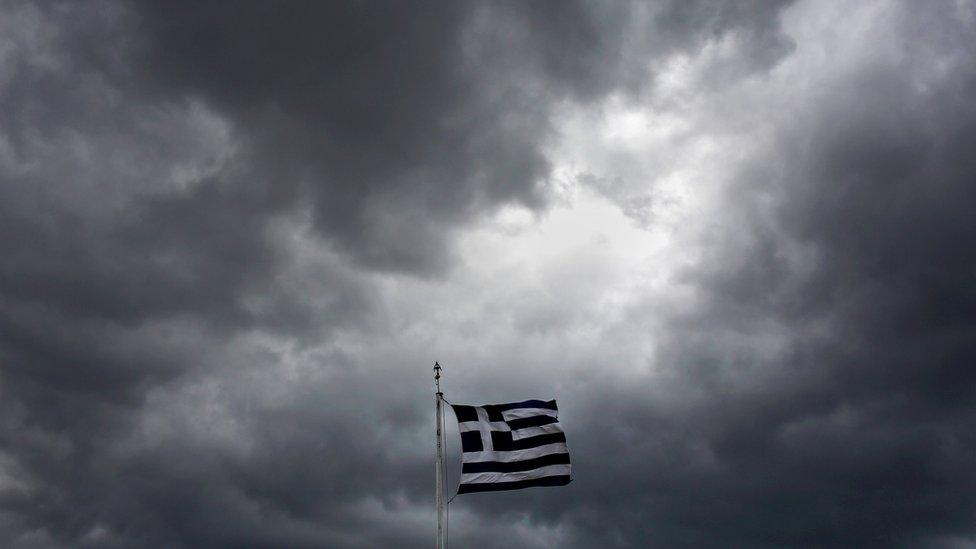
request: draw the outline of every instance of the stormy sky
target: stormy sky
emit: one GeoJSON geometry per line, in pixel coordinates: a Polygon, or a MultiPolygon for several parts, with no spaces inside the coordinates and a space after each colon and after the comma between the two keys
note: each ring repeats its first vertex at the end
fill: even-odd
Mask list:
{"type": "MultiPolygon", "coordinates": [[[[447,400],[475,404],[557,398],[577,477],[568,487],[458,496],[451,505],[450,536],[455,548],[865,547],[976,548],[976,2],[969,0],[547,2],[5,2],[0,3],[0,546],[14,548],[282,547],[417,548],[434,544],[432,362],[441,361],[447,400]]],[[[449,427],[452,482],[456,482],[459,441],[449,427]]]]}

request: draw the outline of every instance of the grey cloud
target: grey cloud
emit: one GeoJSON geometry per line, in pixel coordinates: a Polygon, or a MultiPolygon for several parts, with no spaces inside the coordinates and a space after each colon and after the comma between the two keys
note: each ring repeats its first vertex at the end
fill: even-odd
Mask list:
{"type": "MultiPolygon", "coordinates": [[[[723,79],[762,78],[796,51],[780,29],[781,4],[710,3],[612,4],[578,3],[450,4],[215,4],[9,4],[3,58],[0,217],[0,541],[20,547],[283,546],[427,546],[430,486],[427,380],[405,367],[446,346],[422,320],[388,317],[390,280],[449,282],[457,231],[506,204],[547,208],[553,104],[598,102],[615,91],[665,110],[675,105],[643,85],[672,53],[696,56],[708,40],[735,35],[739,49],[700,84],[703,93],[721,94],[723,79]]],[[[471,547],[542,546],[554,538],[564,546],[923,546],[972,537],[972,277],[972,92],[972,25],[934,6],[899,27],[909,61],[838,77],[831,92],[773,120],[778,140],[737,172],[720,226],[730,234],[702,245],[707,260],[682,274],[703,298],[698,309],[649,313],[639,301],[618,320],[589,319],[609,340],[660,326],[655,376],[628,383],[614,378],[611,347],[531,365],[520,379],[496,380],[482,357],[462,378],[512,393],[542,386],[555,373],[588,372],[561,385],[578,479],[564,491],[537,491],[456,501],[454,543],[471,547]],[[942,56],[955,58],[950,75],[919,87],[916,78],[942,56]],[[776,354],[761,347],[772,330],[789,344],[776,354]],[[809,270],[790,261],[799,249],[814,259],[809,270]]],[[[568,276],[548,297],[510,307],[524,339],[567,336],[587,318],[585,283],[568,276]]],[[[514,364],[526,343],[498,338],[475,350],[514,364]]],[[[634,194],[607,187],[608,197],[627,203],[634,194]]]]}
{"type": "MultiPolygon", "coordinates": [[[[687,396],[687,408],[654,408],[664,397],[631,393],[619,414],[636,434],[634,440],[610,433],[595,438],[616,457],[639,444],[642,464],[614,457],[608,471],[646,471],[638,481],[621,474],[599,480],[625,486],[598,525],[615,518],[623,522],[624,545],[940,547],[944,540],[971,536],[973,413],[972,345],[974,257],[969,243],[974,239],[971,148],[974,118],[971,104],[973,29],[970,20],[954,18],[947,3],[917,11],[903,5],[886,11],[889,32],[909,39],[897,42],[898,56],[879,55],[872,63],[827,83],[827,91],[808,104],[800,91],[789,112],[778,114],[774,145],[741,169],[727,199],[731,215],[719,225],[729,236],[716,238],[700,267],[686,272],[706,296],[701,311],[668,324],[672,334],[660,360],[674,375],[660,380],[662,392],[687,396]],[[778,329],[790,335],[786,352],[770,360],[757,343],[778,329]],[[933,75],[929,68],[938,63],[951,63],[952,72],[933,75]],[[773,195],[772,221],[762,211],[773,195]],[[798,253],[812,259],[805,266],[794,261],[798,253]]],[[[592,543],[606,543],[610,533],[594,525],[592,543]]]]}
{"type": "Polygon", "coordinates": [[[231,14],[220,4],[201,6],[138,5],[146,47],[140,59],[148,84],[165,93],[197,94],[256,134],[255,153],[265,159],[284,159],[303,168],[295,181],[276,181],[275,185],[299,183],[312,206],[315,224],[328,238],[368,266],[430,273],[443,269],[451,226],[477,214],[480,207],[510,200],[539,205],[547,164],[532,142],[547,126],[541,111],[518,108],[518,94],[512,83],[501,82],[517,100],[504,105],[483,98],[482,83],[460,64],[466,4],[322,4],[308,3],[282,10],[259,4],[239,7],[231,14]]]}
{"type": "MultiPolygon", "coordinates": [[[[187,7],[149,3],[138,5],[139,53],[132,53],[147,86],[159,93],[199,95],[220,111],[234,118],[256,141],[252,153],[268,162],[300,164],[302,189],[313,207],[314,222],[326,237],[369,267],[425,273],[441,271],[450,260],[452,228],[508,201],[538,209],[546,203],[549,165],[540,145],[550,135],[549,102],[566,97],[584,101],[643,80],[647,67],[626,67],[625,61],[641,62],[682,48],[693,51],[712,35],[739,28],[763,37],[756,43],[776,42],[773,20],[779,6],[719,8],[679,3],[648,10],[640,4],[605,5],[571,2],[527,4],[439,3],[299,4],[284,12],[261,4],[239,6],[230,14],[221,4],[187,7]],[[626,43],[624,30],[638,37],[626,43]]],[[[783,49],[756,47],[763,52],[783,49]]]]}

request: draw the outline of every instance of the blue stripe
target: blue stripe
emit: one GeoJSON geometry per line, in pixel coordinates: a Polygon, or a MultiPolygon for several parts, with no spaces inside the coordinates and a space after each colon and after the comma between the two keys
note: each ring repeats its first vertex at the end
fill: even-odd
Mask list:
{"type": "Polygon", "coordinates": [[[524,408],[542,408],[554,410],[557,410],[556,401],[554,400],[545,401],[539,400],[528,400],[523,402],[504,404],[494,405],[494,407],[500,411],[510,410],[524,408]]]}
{"type": "Polygon", "coordinates": [[[497,491],[512,490],[537,486],[560,486],[569,484],[572,478],[568,475],[558,475],[528,480],[508,482],[490,483],[480,483],[460,484],[458,494],[489,491],[497,491]]]}
{"type": "Polygon", "coordinates": [[[570,464],[570,458],[568,453],[556,453],[519,461],[505,462],[499,462],[495,461],[487,462],[471,462],[462,464],[462,474],[471,473],[496,472],[509,473],[533,470],[541,467],[553,465],[570,464]]]}

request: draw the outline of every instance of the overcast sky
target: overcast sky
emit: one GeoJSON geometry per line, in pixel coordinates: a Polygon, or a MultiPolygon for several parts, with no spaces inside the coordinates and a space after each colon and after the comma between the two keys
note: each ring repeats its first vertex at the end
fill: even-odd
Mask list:
{"type": "MultiPolygon", "coordinates": [[[[11,548],[276,547],[421,548],[434,543],[434,360],[444,365],[444,393],[451,402],[478,404],[557,398],[577,477],[566,487],[459,496],[451,505],[450,536],[456,548],[897,547],[976,548],[976,2],[969,0],[554,2],[5,2],[0,4],[0,545],[11,548]]],[[[450,427],[451,482],[456,482],[459,441],[450,427]]]]}

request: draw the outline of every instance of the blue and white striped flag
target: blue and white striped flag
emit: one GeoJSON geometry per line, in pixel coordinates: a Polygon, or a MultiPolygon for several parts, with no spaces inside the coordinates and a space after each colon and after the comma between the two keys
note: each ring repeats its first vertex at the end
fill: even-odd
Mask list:
{"type": "Polygon", "coordinates": [[[452,405],[458,422],[462,445],[462,468],[458,493],[510,490],[539,486],[561,486],[571,482],[571,468],[565,435],[558,423],[558,410],[555,401],[528,400],[523,402],[482,406],[452,405]]]}

